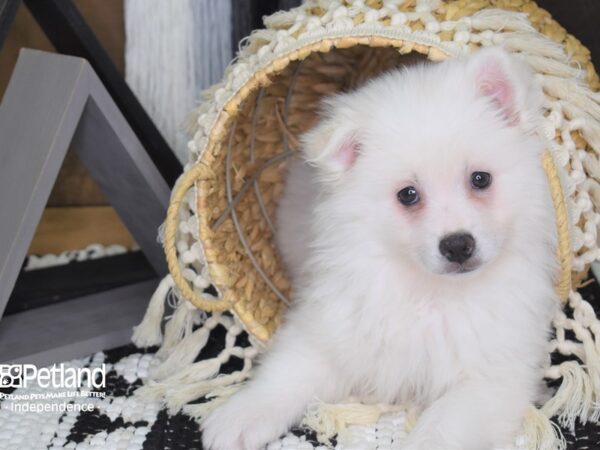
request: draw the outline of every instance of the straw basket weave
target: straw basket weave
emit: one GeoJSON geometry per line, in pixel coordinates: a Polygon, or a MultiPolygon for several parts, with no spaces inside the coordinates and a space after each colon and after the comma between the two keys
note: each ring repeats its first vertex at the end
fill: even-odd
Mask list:
{"type": "MultiPolygon", "coordinates": [[[[243,45],[237,57],[226,72],[223,81],[204,93],[203,100],[194,117],[194,139],[189,143],[190,159],[174,190],[164,229],[164,244],[170,272],[169,282],[159,290],[163,297],[172,285],[179,296],[189,301],[181,309],[190,310],[191,305],[208,312],[233,311],[240,325],[259,342],[267,341],[279,324],[281,314],[288,304],[290,288],[280,263],[273,237],[273,216],[281,192],[287,158],[298,150],[298,137],[314,123],[316,111],[322,96],[351,89],[382,72],[419,58],[437,61],[476,51],[481,46],[499,45],[519,55],[533,67],[546,95],[545,120],[538,132],[548,141],[544,162],[556,209],[561,271],[556,280],[557,293],[573,313],[571,317],[562,311],[554,320],[556,335],[550,350],[577,357],[577,364],[569,362],[548,367],[547,377],[571,382],[543,407],[548,418],[558,413],[568,420],[600,417],[600,345],[594,338],[600,335],[600,323],[591,307],[576,290],[593,261],[599,258],[597,232],[600,221],[600,110],[599,79],[591,63],[589,51],[531,0],[312,0],[298,8],[265,18],[266,29],[255,31],[243,45]]],[[[160,329],[143,339],[142,326],[136,331],[138,341],[158,344],[160,329]]],[[[186,331],[181,331],[165,346],[174,348],[186,331]]],[[[172,321],[185,322],[176,312],[172,321]]]]}

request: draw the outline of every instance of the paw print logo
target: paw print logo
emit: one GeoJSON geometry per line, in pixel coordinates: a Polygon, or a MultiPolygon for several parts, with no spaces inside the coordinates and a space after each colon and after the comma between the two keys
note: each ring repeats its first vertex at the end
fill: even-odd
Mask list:
{"type": "Polygon", "coordinates": [[[22,365],[0,365],[0,388],[17,388],[22,386],[22,365]]]}

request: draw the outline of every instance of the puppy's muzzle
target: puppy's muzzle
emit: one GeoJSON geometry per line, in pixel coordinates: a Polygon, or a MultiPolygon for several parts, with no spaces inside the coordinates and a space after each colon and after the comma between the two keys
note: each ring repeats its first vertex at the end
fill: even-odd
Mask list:
{"type": "Polygon", "coordinates": [[[442,238],[439,243],[439,251],[448,261],[460,264],[462,264],[472,256],[474,252],[476,244],[475,240],[471,234],[467,233],[452,233],[442,238]]]}

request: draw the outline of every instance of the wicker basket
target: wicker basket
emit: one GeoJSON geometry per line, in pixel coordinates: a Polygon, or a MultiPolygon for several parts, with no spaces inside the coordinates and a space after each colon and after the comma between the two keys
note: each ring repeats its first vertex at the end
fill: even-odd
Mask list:
{"type": "Polygon", "coordinates": [[[266,18],[266,29],[254,32],[220,83],[207,92],[197,114],[194,140],[189,144],[191,160],[174,191],[165,227],[165,245],[170,271],[180,295],[205,311],[233,310],[248,331],[260,340],[267,340],[278,325],[281,313],[289,302],[289,286],[279,261],[273,237],[273,219],[285,171],[286,160],[298,148],[298,136],[313,125],[321,96],[351,89],[382,72],[418,57],[436,61],[468,53],[481,46],[500,45],[523,56],[536,71],[547,96],[546,122],[540,131],[549,141],[544,163],[555,202],[560,242],[559,249],[562,271],[556,282],[560,297],[567,300],[573,283],[581,280],[590,263],[598,257],[597,230],[600,195],[598,152],[600,148],[600,109],[595,91],[599,83],[587,49],[530,0],[348,0],[344,1],[309,1],[301,7],[266,18]],[[217,296],[205,292],[210,283],[217,289],[217,296]],[[565,174],[562,189],[558,174],[564,170],[565,174]],[[573,220],[569,229],[568,209],[573,220]]]}

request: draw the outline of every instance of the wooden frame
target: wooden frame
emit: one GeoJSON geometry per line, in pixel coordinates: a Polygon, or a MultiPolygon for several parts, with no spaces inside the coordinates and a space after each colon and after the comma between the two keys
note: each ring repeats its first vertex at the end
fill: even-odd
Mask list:
{"type": "MultiPolygon", "coordinates": [[[[86,60],[79,58],[26,49],[22,51],[0,106],[0,135],[3,141],[0,156],[0,201],[4,212],[0,226],[0,315],[12,291],[22,263],[68,147],[72,142],[78,155],[109,200],[133,236],[156,273],[161,275],[167,272],[164,254],[155,234],[164,217],[169,201],[170,189],[112,99],[86,60]]],[[[33,318],[45,321],[68,304],[79,310],[80,299],[13,315],[0,321],[0,359],[39,355],[39,346],[48,343],[36,331],[34,339],[15,339],[9,334],[17,330],[29,337],[33,318]]],[[[87,307],[98,308],[97,319],[111,321],[116,312],[120,317],[118,323],[127,323],[127,334],[140,318],[151,294],[148,282],[140,283],[94,295],[95,302],[87,303],[87,307]],[[121,308],[99,314],[122,288],[144,297],[130,300],[140,308],[125,316],[121,308]]],[[[82,355],[100,348],[90,348],[91,342],[98,342],[99,337],[84,336],[102,330],[86,323],[82,330],[77,327],[59,327],[55,342],[82,355]]],[[[39,323],[34,328],[42,328],[49,324],[39,323]]],[[[113,336],[124,336],[122,330],[113,336]]]]}

